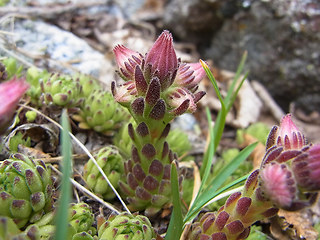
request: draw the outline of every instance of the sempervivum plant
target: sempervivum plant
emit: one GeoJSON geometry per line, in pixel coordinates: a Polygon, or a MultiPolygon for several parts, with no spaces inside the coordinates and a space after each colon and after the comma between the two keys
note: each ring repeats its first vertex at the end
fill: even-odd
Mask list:
{"type": "Polygon", "coordinates": [[[120,182],[120,186],[123,191],[128,197],[129,207],[133,210],[145,210],[146,215],[152,215],[156,213],[166,204],[171,203],[172,199],[170,177],[170,164],[176,158],[169,146],[166,139],[170,130],[170,126],[169,122],[177,116],[187,112],[194,112],[196,109],[196,104],[204,95],[204,91],[197,92],[197,86],[200,80],[204,77],[205,73],[200,63],[190,64],[183,64],[177,59],[173,44],[172,36],[168,31],[164,31],[159,37],[145,56],[131,50],[123,46],[119,45],[114,48],[114,51],[119,69],[118,73],[124,79],[125,83],[117,87],[114,81],[112,84],[112,92],[116,101],[127,108],[137,123],[135,129],[131,123],[128,127],[129,135],[133,142],[133,146],[131,152],[131,158],[125,164],[125,169],[126,179],[120,182]]]}
{"type": "Polygon", "coordinates": [[[81,103],[82,103],[84,99],[82,95],[82,87],[79,80],[68,75],[60,74],[53,74],[48,80],[44,80],[40,82],[44,102],[48,105],[53,105],[70,108],[75,107],[79,107],[81,103]]]}
{"type": "Polygon", "coordinates": [[[81,202],[79,203],[72,203],[70,204],[69,213],[70,211],[69,218],[69,222],[74,229],[75,229],[77,233],[86,232],[90,234],[90,235],[94,235],[96,231],[94,227],[92,225],[94,221],[94,216],[88,204],[81,202]]]}
{"type": "Polygon", "coordinates": [[[50,169],[48,169],[42,161],[36,162],[29,158],[21,154],[14,154],[12,157],[1,162],[0,169],[0,215],[11,217],[20,228],[24,226],[28,222],[33,222],[38,220],[43,214],[45,212],[51,209],[52,205],[52,198],[53,186],[50,174],[50,169]]]}
{"type": "Polygon", "coordinates": [[[246,239],[250,231],[250,226],[255,222],[264,218],[274,216],[277,212],[279,208],[291,211],[295,211],[311,205],[316,199],[317,194],[315,191],[320,191],[320,144],[314,145],[308,144],[303,134],[300,132],[291,119],[291,115],[286,115],[281,121],[280,127],[277,126],[273,127],[268,137],[266,145],[266,153],[262,161],[260,169],[255,170],[248,178],[242,192],[237,192],[231,195],[217,213],[210,212],[203,215],[198,222],[193,223],[192,229],[189,235],[189,239],[193,240],[204,239],[223,239],[227,240],[234,239],[246,239]]]}
{"type": "Polygon", "coordinates": [[[12,219],[7,217],[0,217],[0,239],[7,240],[15,239],[18,240],[40,240],[40,235],[37,227],[33,226],[22,232],[19,229],[12,219]]]}
{"type": "MultiPolygon", "coordinates": [[[[119,180],[120,180],[124,172],[122,156],[121,156],[116,148],[109,146],[100,149],[98,153],[94,154],[95,159],[96,159],[98,164],[102,169],[114,187],[118,188],[119,184],[119,180]]],[[[115,195],[92,160],[89,160],[86,164],[84,168],[84,172],[83,176],[89,188],[95,193],[107,200],[111,199],[115,197],[115,195]]]]}
{"type": "Polygon", "coordinates": [[[84,102],[80,110],[79,114],[73,116],[74,119],[80,122],[79,127],[83,129],[91,129],[109,136],[112,136],[116,130],[118,130],[122,125],[123,121],[128,119],[129,115],[126,109],[125,109],[116,102],[114,100],[111,93],[101,90],[96,90],[92,91],[92,93],[86,97],[84,102]]]}
{"type": "MultiPolygon", "coordinates": [[[[168,143],[172,151],[177,154],[178,157],[180,157],[187,153],[187,152],[191,150],[191,144],[186,133],[179,129],[175,129],[171,131],[170,131],[168,135],[166,140],[168,143]]],[[[116,134],[113,139],[113,144],[118,147],[121,153],[127,157],[129,157],[131,153],[132,143],[132,141],[128,133],[128,125],[131,124],[135,127],[136,127],[133,119],[131,118],[130,122],[127,124],[122,126],[121,128],[116,134]]]]}
{"type": "Polygon", "coordinates": [[[155,240],[156,236],[155,232],[148,218],[142,215],[133,214],[133,215],[129,214],[125,212],[118,215],[110,215],[106,222],[102,217],[98,218],[98,240],[111,240],[115,239],[124,240],[139,240],[141,239],[146,240],[155,240]]]}

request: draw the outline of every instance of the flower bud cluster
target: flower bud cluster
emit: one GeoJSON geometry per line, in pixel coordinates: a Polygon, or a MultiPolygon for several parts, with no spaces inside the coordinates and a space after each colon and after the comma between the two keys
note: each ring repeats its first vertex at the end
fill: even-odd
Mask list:
{"type": "Polygon", "coordinates": [[[129,207],[132,211],[144,210],[147,217],[156,214],[163,206],[172,202],[170,176],[171,162],[177,158],[170,148],[167,139],[170,128],[169,122],[177,116],[187,112],[194,112],[196,108],[196,103],[206,94],[201,91],[197,92],[198,83],[204,77],[205,72],[200,63],[188,64],[182,64],[177,57],[174,49],[172,36],[168,31],[164,31],[158,38],[145,56],[120,45],[113,48],[119,69],[118,73],[125,82],[118,87],[114,81],[112,85],[112,93],[116,101],[127,108],[136,122],[135,128],[132,123],[128,125],[128,133],[133,144],[131,151],[131,158],[124,163],[125,179],[120,181],[120,187],[127,196],[129,207]]]}
{"type": "Polygon", "coordinates": [[[227,200],[224,206],[219,209],[217,213],[207,213],[201,217],[200,221],[193,224],[189,239],[193,240],[200,239],[223,239],[227,240],[234,239],[246,239],[250,231],[250,226],[255,222],[262,219],[274,216],[277,212],[279,208],[291,211],[295,211],[311,205],[315,202],[317,195],[316,191],[320,191],[320,144],[313,145],[307,143],[306,139],[293,122],[290,113],[282,118],[280,127],[276,126],[272,128],[268,137],[266,145],[266,152],[259,169],[251,173],[246,182],[243,191],[232,194],[227,200]]]}

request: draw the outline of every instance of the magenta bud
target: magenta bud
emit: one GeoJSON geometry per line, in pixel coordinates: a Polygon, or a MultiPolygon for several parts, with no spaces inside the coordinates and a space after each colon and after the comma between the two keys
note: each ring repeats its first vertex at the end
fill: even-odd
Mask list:
{"type": "Polygon", "coordinates": [[[140,96],[144,96],[146,94],[148,87],[148,85],[145,79],[142,71],[140,67],[137,65],[135,69],[135,82],[137,91],[140,96]]]}
{"type": "Polygon", "coordinates": [[[260,180],[261,188],[263,193],[266,198],[271,200],[275,205],[282,208],[289,208],[296,197],[296,184],[291,172],[285,164],[280,164],[273,162],[266,165],[261,169],[260,174],[260,180]]]}
{"type": "Polygon", "coordinates": [[[143,188],[139,186],[138,186],[135,191],[137,197],[141,199],[147,201],[145,200],[150,200],[152,196],[152,195],[143,188]]]}
{"type": "Polygon", "coordinates": [[[136,132],[142,137],[144,137],[148,135],[149,133],[149,131],[148,127],[145,122],[141,122],[136,129],[136,132]]]}
{"type": "Polygon", "coordinates": [[[279,128],[275,127],[272,129],[269,135],[267,142],[267,148],[268,148],[273,145],[283,146],[282,147],[287,150],[290,149],[300,149],[307,144],[306,140],[303,134],[296,126],[293,122],[291,118],[291,114],[288,114],[282,118],[280,123],[280,127],[279,128]]]}
{"type": "Polygon", "coordinates": [[[240,220],[236,220],[234,221],[233,221],[227,224],[226,227],[229,231],[229,233],[233,235],[237,234],[241,234],[243,232],[244,228],[244,226],[240,220]]]}
{"type": "Polygon", "coordinates": [[[204,78],[206,74],[205,71],[202,66],[201,63],[189,63],[187,64],[181,64],[178,70],[176,78],[176,82],[181,86],[183,86],[191,90],[198,85],[200,81],[204,78]]]}
{"type": "Polygon", "coordinates": [[[174,73],[177,71],[178,65],[178,60],[175,51],[173,47],[173,42],[172,35],[167,31],[163,31],[162,33],[155,42],[152,47],[147,54],[145,58],[145,66],[151,66],[151,74],[158,76],[163,90],[169,87],[172,83],[172,78],[174,77],[174,73]]]}
{"type": "Polygon", "coordinates": [[[200,220],[200,225],[201,223],[202,227],[204,233],[208,231],[207,230],[211,227],[215,220],[216,219],[215,215],[216,214],[212,212],[208,212],[206,213],[202,216],[200,220]]]}
{"type": "Polygon", "coordinates": [[[142,63],[142,58],[140,54],[129,49],[122,45],[117,45],[113,50],[115,55],[117,64],[119,68],[121,75],[125,80],[133,80],[134,72],[136,66],[142,63]]]}
{"type": "Polygon", "coordinates": [[[237,203],[236,210],[237,214],[242,215],[240,216],[245,216],[245,214],[246,214],[248,210],[251,205],[252,201],[251,198],[247,197],[243,197],[239,199],[237,203]]]}
{"type": "Polygon", "coordinates": [[[161,134],[160,138],[164,138],[165,139],[168,135],[170,131],[171,126],[169,125],[171,124],[167,124],[164,129],[162,133],[161,134]]]}
{"type": "MultiPolygon", "coordinates": [[[[212,239],[217,240],[227,240],[227,237],[225,233],[221,232],[216,232],[218,233],[215,233],[211,235],[211,239],[210,237],[207,239],[212,240],[214,240],[212,239]]],[[[200,240],[204,239],[206,238],[201,238],[203,235],[200,237],[200,240]]]]}
{"type": "Polygon", "coordinates": [[[148,143],[149,144],[145,144],[142,148],[141,152],[147,159],[151,160],[156,154],[156,150],[154,146],[152,144],[148,143]]]}
{"type": "Polygon", "coordinates": [[[144,179],[143,184],[144,188],[151,192],[155,190],[159,187],[159,181],[158,181],[153,177],[149,175],[144,179]]]}
{"type": "Polygon", "coordinates": [[[153,160],[149,168],[149,173],[155,176],[159,176],[163,171],[163,165],[159,160],[155,159],[156,160],[153,160]]]}
{"type": "Polygon", "coordinates": [[[134,114],[136,114],[138,116],[142,116],[144,111],[144,99],[141,97],[136,99],[132,102],[131,107],[131,108],[134,114]]]}
{"type": "Polygon", "coordinates": [[[297,184],[302,187],[307,191],[319,191],[320,189],[320,144],[317,144],[312,146],[305,152],[292,161],[292,166],[293,172],[297,181],[297,184]]]}
{"type": "Polygon", "coordinates": [[[136,163],[141,163],[141,159],[140,158],[139,153],[136,147],[132,147],[131,156],[132,156],[132,160],[136,163]]]}
{"type": "Polygon", "coordinates": [[[140,164],[136,164],[133,168],[133,174],[136,179],[141,182],[145,179],[146,176],[140,164]]]}
{"type": "Polygon", "coordinates": [[[223,211],[219,213],[216,219],[215,224],[218,229],[219,230],[221,231],[225,226],[225,225],[227,222],[229,218],[229,214],[225,211],[223,211]]]}
{"type": "Polygon", "coordinates": [[[159,120],[163,119],[164,115],[165,117],[166,109],[166,105],[163,99],[159,99],[158,101],[153,107],[149,115],[149,117],[155,120],[159,120]]]}
{"type": "Polygon", "coordinates": [[[0,83],[0,103],[1,101],[0,108],[0,135],[4,133],[10,124],[12,118],[14,113],[15,113],[16,107],[21,97],[22,97],[29,87],[29,86],[24,79],[17,79],[15,76],[12,80],[0,83]]]}
{"type": "Polygon", "coordinates": [[[138,184],[135,178],[132,173],[128,173],[127,177],[127,181],[131,189],[132,188],[134,191],[138,185],[138,184]]]}
{"type": "Polygon", "coordinates": [[[146,103],[147,103],[152,106],[154,106],[160,98],[161,87],[160,82],[158,78],[153,78],[150,83],[145,99],[146,99],[146,103]]]}

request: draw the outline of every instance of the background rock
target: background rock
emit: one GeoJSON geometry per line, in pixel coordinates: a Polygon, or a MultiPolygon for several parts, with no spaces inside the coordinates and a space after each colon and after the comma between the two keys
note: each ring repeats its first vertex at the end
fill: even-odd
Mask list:
{"type": "Polygon", "coordinates": [[[320,99],[320,66],[320,2],[316,0],[271,0],[269,1],[253,1],[248,11],[239,11],[230,19],[225,20],[222,28],[212,37],[211,47],[203,53],[206,57],[214,60],[214,65],[224,69],[235,70],[243,52],[248,51],[247,67],[250,71],[249,78],[257,80],[264,84],[284,110],[288,111],[289,103],[294,102],[297,108],[301,108],[308,113],[315,110],[319,111],[320,99]]]}

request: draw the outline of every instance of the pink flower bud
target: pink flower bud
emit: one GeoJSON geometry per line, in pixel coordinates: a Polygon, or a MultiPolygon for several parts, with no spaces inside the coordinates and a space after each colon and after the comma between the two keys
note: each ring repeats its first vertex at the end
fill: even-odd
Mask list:
{"type": "Polygon", "coordinates": [[[126,80],[134,80],[134,75],[136,66],[141,64],[143,56],[137,52],[131,50],[122,45],[117,45],[113,50],[115,55],[117,64],[119,68],[121,77],[125,79],[126,80]]]}
{"type": "Polygon", "coordinates": [[[260,170],[260,181],[262,190],[264,197],[270,200],[278,207],[285,209],[291,207],[292,203],[296,196],[296,185],[292,174],[285,164],[280,164],[273,162],[266,165],[260,170]]]}
{"type": "Polygon", "coordinates": [[[303,134],[296,126],[293,122],[291,118],[291,114],[288,114],[282,118],[280,123],[280,127],[274,127],[271,131],[268,137],[267,142],[267,149],[274,145],[283,146],[285,150],[292,149],[300,149],[304,146],[306,145],[306,140],[303,134]]]}
{"type": "Polygon", "coordinates": [[[187,64],[181,64],[178,70],[177,76],[175,82],[176,83],[180,86],[182,86],[188,88],[189,90],[193,90],[204,77],[206,75],[205,71],[202,66],[201,63],[191,63],[187,64]]]}
{"type": "Polygon", "coordinates": [[[173,82],[175,78],[177,72],[178,66],[178,60],[175,51],[173,47],[173,42],[172,35],[167,31],[163,31],[162,33],[155,42],[152,47],[147,54],[145,58],[146,69],[147,68],[151,67],[151,74],[158,77],[161,83],[162,89],[168,88],[173,82]]]}
{"type": "Polygon", "coordinates": [[[307,191],[319,191],[320,189],[320,144],[315,144],[317,145],[312,146],[304,153],[300,155],[295,159],[293,160],[292,164],[292,168],[295,176],[297,180],[298,185],[302,187],[307,191]]]}
{"type": "Polygon", "coordinates": [[[29,86],[25,81],[24,79],[17,79],[15,76],[12,80],[4,82],[0,84],[0,134],[3,134],[10,123],[12,117],[16,109],[16,107],[20,99],[27,90],[29,86]]]}

